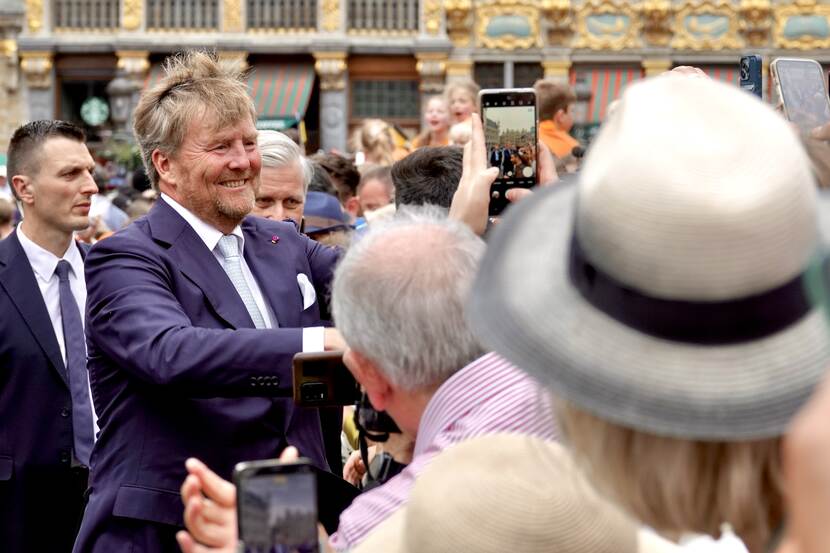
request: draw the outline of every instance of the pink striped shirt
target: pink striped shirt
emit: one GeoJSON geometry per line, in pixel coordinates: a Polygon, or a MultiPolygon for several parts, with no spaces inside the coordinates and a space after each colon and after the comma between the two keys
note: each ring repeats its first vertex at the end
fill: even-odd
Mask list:
{"type": "Polygon", "coordinates": [[[385,484],[361,495],[341,515],[337,532],[330,537],[330,545],[339,552],[356,546],[377,526],[404,504],[417,477],[437,454],[450,446],[480,435],[507,432],[527,434],[551,440],[557,439],[557,432],[548,395],[536,382],[498,355],[490,352],[461,369],[440,386],[429,402],[419,424],[412,463],[398,475],[385,484]]]}

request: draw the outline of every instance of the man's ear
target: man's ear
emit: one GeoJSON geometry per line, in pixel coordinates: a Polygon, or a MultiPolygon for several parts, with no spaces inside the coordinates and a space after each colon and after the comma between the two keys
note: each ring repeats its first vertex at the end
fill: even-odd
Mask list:
{"type": "Polygon", "coordinates": [[[345,202],[344,209],[347,213],[353,217],[358,217],[360,214],[360,205],[358,196],[353,196],[345,202]]]}
{"type": "Polygon", "coordinates": [[[348,366],[355,378],[365,391],[373,407],[379,411],[384,411],[393,390],[387,378],[374,362],[356,351],[350,350],[348,354],[348,366]]]}
{"type": "Polygon", "coordinates": [[[175,172],[172,170],[170,157],[165,153],[158,149],[155,149],[151,155],[152,162],[159,176],[159,181],[163,181],[172,185],[175,187],[176,183],[175,172]]]}
{"type": "Polygon", "coordinates": [[[31,205],[34,201],[34,194],[32,186],[32,182],[29,177],[21,175],[14,175],[11,180],[11,185],[20,201],[24,204],[31,205]]]}

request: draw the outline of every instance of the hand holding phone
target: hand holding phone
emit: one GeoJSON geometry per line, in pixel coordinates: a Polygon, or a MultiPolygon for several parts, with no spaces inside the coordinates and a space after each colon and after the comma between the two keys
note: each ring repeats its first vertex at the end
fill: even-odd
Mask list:
{"type": "Polygon", "coordinates": [[[535,91],[531,88],[520,89],[485,89],[480,91],[479,98],[481,109],[481,118],[484,130],[486,154],[489,166],[499,169],[498,176],[491,186],[489,208],[489,216],[500,215],[509,203],[506,194],[507,190],[513,188],[531,188],[537,184],[538,145],[538,123],[535,91]]]}
{"type": "Polygon", "coordinates": [[[237,487],[237,507],[239,530],[239,539],[245,553],[319,553],[316,475],[308,459],[299,459],[292,462],[283,462],[275,460],[246,462],[237,464],[234,471],[234,482],[237,487]]]}
{"type": "Polygon", "coordinates": [[[830,100],[826,86],[824,71],[819,63],[814,60],[802,59],[778,58],[771,63],[771,71],[778,95],[781,100],[786,118],[799,127],[802,132],[809,134],[815,129],[830,122],[830,100]]]}

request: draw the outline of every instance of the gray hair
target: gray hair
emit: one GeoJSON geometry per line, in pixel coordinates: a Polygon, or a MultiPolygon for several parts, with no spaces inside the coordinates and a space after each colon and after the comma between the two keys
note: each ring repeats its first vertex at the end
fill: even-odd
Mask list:
{"type": "Polygon", "coordinates": [[[263,167],[283,167],[295,163],[299,164],[303,180],[303,191],[305,195],[313,176],[313,168],[310,161],[302,153],[299,147],[293,140],[283,133],[272,130],[259,130],[258,135],[258,144],[261,155],[263,167]]]}
{"type": "Polygon", "coordinates": [[[410,392],[439,385],[457,371],[481,355],[484,351],[465,321],[464,306],[485,247],[484,242],[462,223],[447,218],[442,210],[430,208],[404,208],[395,218],[373,224],[362,238],[354,243],[339,264],[334,279],[332,299],[334,317],[338,328],[351,348],[374,362],[391,383],[410,392]]]}

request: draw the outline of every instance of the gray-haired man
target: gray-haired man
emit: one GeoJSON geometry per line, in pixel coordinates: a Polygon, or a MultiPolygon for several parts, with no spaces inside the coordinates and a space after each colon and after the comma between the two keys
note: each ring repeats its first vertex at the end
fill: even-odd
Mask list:
{"type": "Polygon", "coordinates": [[[260,175],[260,187],[256,194],[254,207],[250,214],[278,221],[290,219],[299,226],[302,220],[306,195],[313,173],[311,163],[302,153],[299,147],[285,134],[271,130],[260,130],[257,138],[262,160],[262,167],[260,175]]]}
{"type": "MultiPolygon", "coordinates": [[[[404,471],[381,486],[359,496],[341,516],[338,530],[329,543],[337,550],[353,549],[406,502],[413,482],[433,457],[445,448],[479,435],[502,432],[532,434],[548,439],[555,438],[555,427],[546,397],[532,380],[495,354],[484,352],[466,322],[464,312],[466,297],[486,245],[463,224],[442,216],[420,211],[399,214],[395,219],[375,225],[345,254],[337,270],[333,292],[334,317],[349,346],[344,361],[367,393],[374,408],[388,412],[404,433],[415,438],[413,461],[404,471]]],[[[197,477],[188,479],[181,491],[189,514],[184,518],[191,535],[179,537],[185,553],[193,552],[193,538],[222,551],[231,551],[235,537],[234,494],[230,485],[213,486],[219,480],[202,466],[187,468],[197,477]],[[230,532],[216,532],[216,522],[207,522],[192,505],[207,500],[213,508],[222,506],[230,532]]]]}

